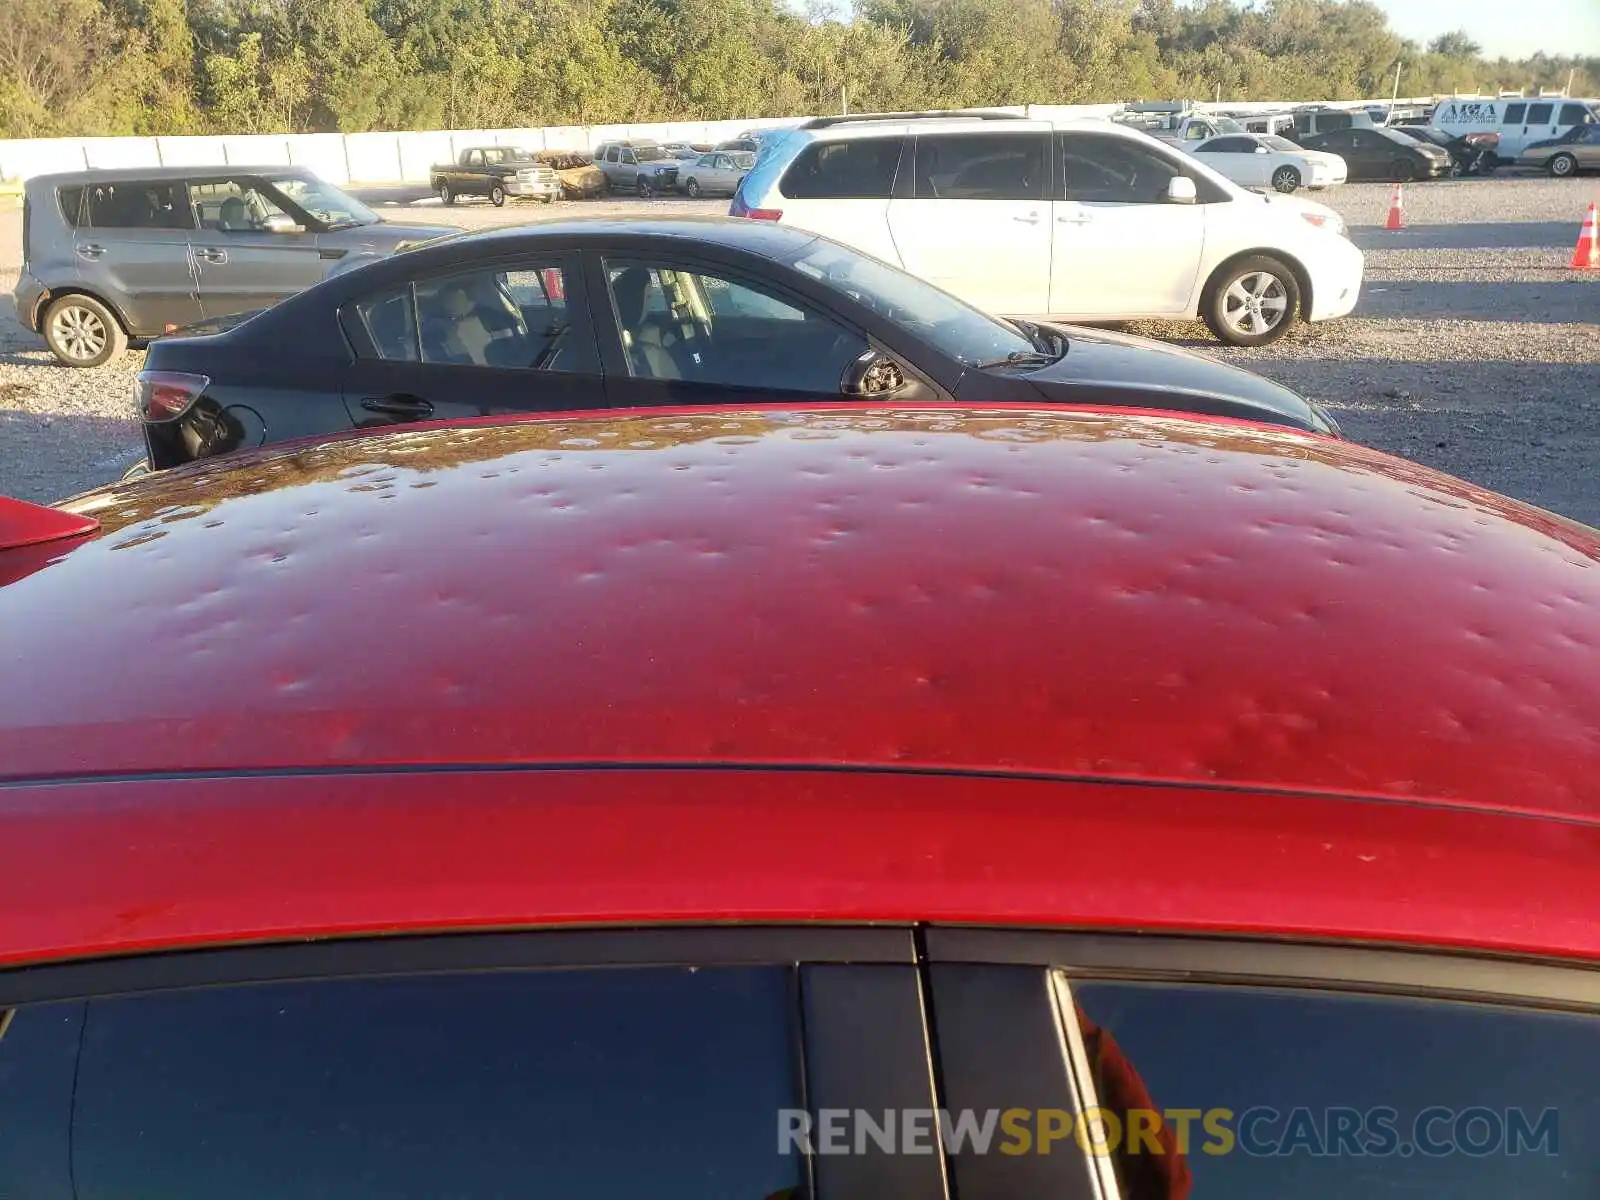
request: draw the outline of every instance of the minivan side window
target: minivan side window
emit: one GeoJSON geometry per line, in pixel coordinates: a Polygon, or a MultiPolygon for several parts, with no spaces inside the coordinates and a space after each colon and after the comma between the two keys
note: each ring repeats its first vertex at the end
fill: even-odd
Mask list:
{"type": "Polygon", "coordinates": [[[1524,118],[1527,106],[1523,103],[1507,104],[1502,122],[1507,125],[1515,125],[1524,123],[1524,118]]]}
{"type": "Polygon", "coordinates": [[[473,1198],[535,1196],[756,1200],[801,1187],[803,1160],[779,1146],[778,1113],[804,1106],[798,1080],[797,988],[793,970],[781,967],[659,968],[503,972],[301,981],[124,996],[90,1001],[79,1065],[71,1143],[77,1200],[135,1196],[190,1197],[399,1196],[473,1198]]]}
{"type": "Polygon", "coordinates": [[[1110,135],[1061,134],[1059,145],[1066,200],[1088,203],[1163,204],[1170,179],[1181,173],[1179,167],[1159,152],[1131,138],[1110,135]]]}
{"type": "Polygon", "coordinates": [[[889,198],[893,192],[898,165],[905,140],[903,136],[869,137],[831,142],[817,142],[805,149],[788,168],[781,181],[782,195],[792,199],[889,198]]]}
{"type": "Polygon", "coordinates": [[[1527,124],[1550,124],[1555,105],[1549,103],[1530,104],[1527,115],[1527,124]]]}
{"type": "Polygon", "coordinates": [[[183,183],[125,181],[87,185],[87,226],[98,229],[191,229],[194,223],[183,183]]]}
{"type": "Polygon", "coordinates": [[[1562,105],[1557,123],[1568,126],[1585,124],[1591,119],[1587,110],[1583,105],[1567,103],[1562,105]]]}
{"type": "Polygon", "coordinates": [[[1588,1200],[1600,1184],[1600,1094],[1592,1085],[1600,1066],[1600,1017],[1441,1000],[1255,987],[1073,981],[1070,990],[1099,1105],[1113,1113],[1119,1131],[1112,1157],[1123,1200],[1167,1200],[1175,1195],[1276,1196],[1331,1200],[1355,1196],[1450,1196],[1460,1200],[1536,1196],[1543,1200],[1588,1200]]]}
{"type": "Polygon", "coordinates": [[[921,136],[915,140],[916,197],[920,199],[1042,200],[1046,193],[1047,136],[1042,133],[956,134],[921,136]]]}

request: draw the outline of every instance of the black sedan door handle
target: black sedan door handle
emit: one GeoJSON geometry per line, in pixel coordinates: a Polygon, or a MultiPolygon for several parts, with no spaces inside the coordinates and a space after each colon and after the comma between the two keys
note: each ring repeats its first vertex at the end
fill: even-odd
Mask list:
{"type": "Polygon", "coordinates": [[[432,415],[434,408],[432,403],[418,396],[407,394],[393,394],[386,396],[365,398],[360,402],[361,407],[369,411],[411,419],[419,419],[432,415]]]}

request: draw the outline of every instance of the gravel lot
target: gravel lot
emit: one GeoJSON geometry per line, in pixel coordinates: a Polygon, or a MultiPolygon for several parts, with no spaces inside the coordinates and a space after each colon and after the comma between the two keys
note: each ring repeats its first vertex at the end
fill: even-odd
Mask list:
{"type": "MultiPolygon", "coordinates": [[[[1139,324],[1132,330],[1203,348],[1284,382],[1334,409],[1349,436],[1589,523],[1600,525],[1600,276],[1565,270],[1585,209],[1600,190],[1594,179],[1559,181],[1528,177],[1433,183],[1408,188],[1406,231],[1384,232],[1387,185],[1350,184],[1318,197],[1342,212],[1368,258],[1364,295],[1352,318],[1299,328],[1281,343],[1259,350],[1224,350],[1199,326],[1181,323],[1139,324]]],[[[142,354],[93,372],[58,368],[38,338],[17,324],[10,297],[20,259],[20,213],[0,212],[0,493],[49,502],[114,478],[141,450],[135,423],[126,415],[130,384],[142,354]]],[[[450,211],[449,221],[472,227],[608,212],[724,211],[725,201],[622,200],[553,206],[464,204],[450,211]]],[[[361,192],[393,220],[425,222],[444,215],[438,204],[403,188],[361,192]]]]}

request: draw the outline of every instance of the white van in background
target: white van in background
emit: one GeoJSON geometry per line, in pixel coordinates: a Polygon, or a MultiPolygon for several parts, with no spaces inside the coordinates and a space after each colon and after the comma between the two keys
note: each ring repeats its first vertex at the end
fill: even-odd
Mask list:
{"type": "Polygon", "coordinates": [[[1502,162],[1514,160],[1529,143],[1562,136],[1576,126],[1600,123],[1600,101],[1547,95],[1547,97],[1455,98],[1440,101],[1434,111],[1430,124],[1452,137],[1475,133],[1498,133],[1499,139],[1495,157],[1502,162]]]}
{"type": "Polygon", "coordinates": [[[1094,322],[1152,319],[1203,319],[1219,338],[1234,345],[1262,345],[1284,335],[1299,320],[1316,321],[1344,316],[1357,304],[1364,261],[1333,210],[1298,197],[1257,194],[1235,185],[1201,160],[1142,132],[1105,119],[1029,120],[1012,114],[967,112],[813,118],[775,145],[744,178],[729,215],[792,225],[834,238],[892,263],[995,315],[1094,322]]]}

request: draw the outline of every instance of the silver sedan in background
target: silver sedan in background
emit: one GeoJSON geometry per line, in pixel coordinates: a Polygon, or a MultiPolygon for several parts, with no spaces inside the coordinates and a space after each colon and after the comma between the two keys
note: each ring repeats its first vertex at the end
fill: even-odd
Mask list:
{"type": "Polygon", "coordinates": [[[693,163],[680,167],[678,183],[681,189],[691,197],[722,194],[733,196],[744,176],[755,163],[755,154],[747,151],[716,151],[700,155],[693,163]]]}

